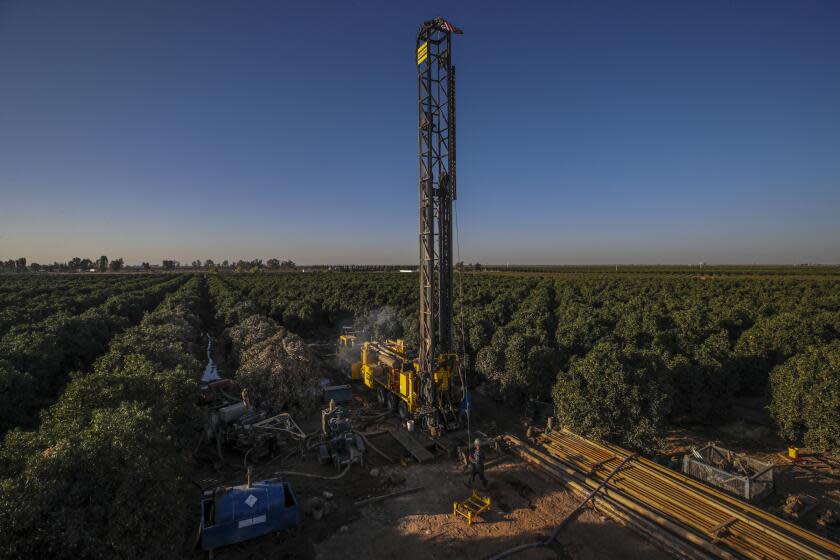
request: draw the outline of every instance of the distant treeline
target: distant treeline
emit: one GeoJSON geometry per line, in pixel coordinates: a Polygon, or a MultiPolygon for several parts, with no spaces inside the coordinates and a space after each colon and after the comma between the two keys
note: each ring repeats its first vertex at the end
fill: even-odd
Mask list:
{"type": "Polygon", "coordinates": [[[117,272],[123,270],[125,266],[124,259],[120,258],[110,260],[104,255],[95,260],[76,257],[66,262],[55,262],[51,264],[42,264],[34,262],[28,263],[25,257],[4,261],[0,260],[0,273],[53,272],[117,272]]]}
{"type": "Polygon", "coordinates": [[[588,273],[607,274],[611,273],[626,274],[651,274],[660,275],[667,274],[718,275],[777,275],[781,274],[802,275],[835,275],[840,274],[840,265],[803,264],[797,265],[636,265],[524,265],[508,266],[471,264],[465,265],[459,263],[456,268],[462,267],[466,270],[479,270],[499,272],[520,272],[581,273],[588,273]]]}
{"type": "MultiPolygon", "coordinates": [[[[297,265],[294,261],[277,259],[225,260],[217,262],[211,259],[201,260],[197,259],[188,263],[167,259],[157,263],[143,262],[137,266],[126,265],[121,257],[110,261],[104,254],[95,260],[76,257],[66,262],[54,262],[50,264],[28,263],[26,258],[0,260],[0,273],[49,272],[115,272],[124,270],[141,271],[161,270],[165,271],[204,270],[247,272],[278,271],[390,272],[415,272],[417,264],[386,265],[382,264],[354,264],[346,265],[324,264],[297,265]]],[[[685,275],[713,276],[732,275],[770,276],[777,275],[840,275],[840,265],[835,264],[763,265],[710,265],[703,263],[694,265],[506,265],[457,262],[454,269],[464,272],[511,272],[573,274],[626,274],[685,275]]]]}
{"type": "Polygon", "coordinates": [[[127,266],[122,258],[110,260],[104,255],[95,260],[76,257],[66,262],[53,262],[52,264],[28,263],[26,258],[11,259],[6,261],[0,260],[0,273],[55,272],[63,273],[82,272],[116,272],[126,270],[141,271],[162,270],[168,271],[181,270],[220,270],[242,272],[250,272],[262,270],[295,270],[298,266],[290,260],[269,259],[265,262],[261,259],[230,261],[226,260],[216,263],[210,258],[204,261],[196,260],[189,264],[183,264],[176,260],[163,260],[159,265],[143,262],[138,266],[127,266]]]}

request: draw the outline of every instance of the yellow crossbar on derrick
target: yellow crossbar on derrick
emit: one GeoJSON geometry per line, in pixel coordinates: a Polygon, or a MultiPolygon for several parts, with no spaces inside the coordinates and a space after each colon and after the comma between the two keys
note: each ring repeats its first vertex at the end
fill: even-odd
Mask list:
{"type": "Polygon", "coordinates": [[[421,64],[427,59],[428,55],[428,43],[424,42],[417,50],[417,65],[421,64]]]}

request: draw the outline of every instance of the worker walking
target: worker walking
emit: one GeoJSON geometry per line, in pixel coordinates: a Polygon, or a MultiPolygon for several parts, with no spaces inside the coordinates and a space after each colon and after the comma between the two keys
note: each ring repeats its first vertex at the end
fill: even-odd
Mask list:
{"type": "Polygon", "coordinates": [[[483,488],[487,488],[488,483],[484,473],[485,468],[484,464],[485,460],[485,456],[478,438],[474,442],[474,449],[469,458],[470,474],[470,485],[473,485],[476,475],[482,481],[483,488]]]}

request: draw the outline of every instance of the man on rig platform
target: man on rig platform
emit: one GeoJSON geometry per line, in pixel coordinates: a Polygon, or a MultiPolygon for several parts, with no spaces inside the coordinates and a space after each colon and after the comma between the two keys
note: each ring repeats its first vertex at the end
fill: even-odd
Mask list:
{"type": "Polygon", "coordinates": [[[486,489],[488,484],[487,480],[484,474],[485,467],[484,466],[485,456],[479,439],[475,439],[474,444],[474,452],[469,456],[470,476],[470,485],[474,484],[475,477],[478,476],[481,481],[484,489],[486,489]]]}

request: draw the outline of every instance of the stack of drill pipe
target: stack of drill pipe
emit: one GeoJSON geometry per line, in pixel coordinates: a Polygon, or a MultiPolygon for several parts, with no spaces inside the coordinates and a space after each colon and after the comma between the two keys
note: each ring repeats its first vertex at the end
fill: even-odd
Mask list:
{"type": "MultiPolygon", "coordinates": [[[[711,547],[704,546],[709,544],[691,534],[681,534],[685,532],[665,518],[653,514],[642,515],[642,509],[636,504],[611,494],[602,493],[593,500],[593,507],[621,525],[629,528],[656,543],[677,558],[692,560],[708,560],[713,557],[729,560],[736,558],[711,547]],[[663,526],[681,538],[676,538],[662,531],[663,526]],[[687,545],[685,540],[699,548],[687,545]]],[[[531,447],[512,436],[505,436],[506,440],[513,452],[549,478],[559,482],[581,498],[588,494],[597,484],[593,485],[584,475],[566,467],[548,455],[531,447]]]]}
{"type": "MultiPolygon", "coordinates": [[[[607,497],[714,556],[722,558],[789,559],[805,560],[835,558],[840,554],[840,546],[706,485],[645,459],[637,459],[604,488],[607,497]]],[[[596,486],[629,452],[617,446],[592,442],[567,431],[551,433],[541,439],[543,450],[528,449],[524,451],[534,462],[543,464],[542,470],[551,470],[560,478],[570,478],[591,488],[596,486]]]]}
{"type": "MultiPolygon", "coordinates": [[[[660,507],[664,511],[672,512],[685,523],[693,526],[707,533],[732,519],[736,520],[718,540],[747,558],[796,558],[811,559],[836,558],[840,553],[840,546],[813,533],[718,490],[643,458],[637,464],[638,469],[630,469],[624,478],[615,482],[615,488],[621,488],[624,483],[628,493],[634,492],[660,507]]],[[[596,444],[569,432],[562,432],[547,438],[552,446],[563,454],[583,452],[601,456],[596,461],[615,455],[620,458],[629,452],[616,446],[596,444]]]]}

